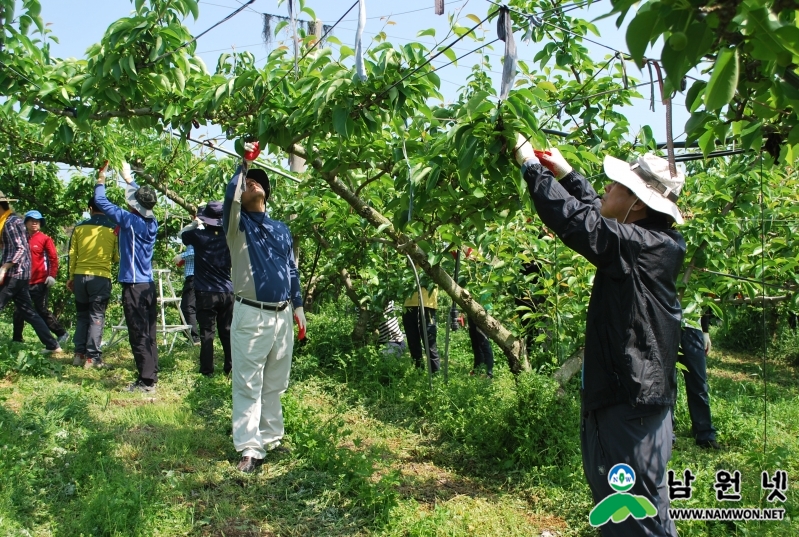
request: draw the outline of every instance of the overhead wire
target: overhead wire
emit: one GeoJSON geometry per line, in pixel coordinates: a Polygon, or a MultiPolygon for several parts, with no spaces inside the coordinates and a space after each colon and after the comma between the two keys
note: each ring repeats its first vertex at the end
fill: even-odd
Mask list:
{"type": "MultiPolygon", "coordinates": [[[[541,19],[541,22],[561,31],[568,33],[588,42],[612,51],[628,59],[632,59],[632,56],[628,53],[587,37],[587,36],[557,25],[545,19],[541,19]]],[[[540,14],[551,12],[562,8],[560,7],[553,8],[536,13],[527,13],[514,8],[509,8],[510,11],[527,18],[536,17],[540,14]]],[[[574,5],[563,11],[565,12],[584,7],[592,2],[587,1],[579,5],[574,5]]],[[[497,6],[502,5],[492,0],[485,0],[488,2],[497,6]]]]}
{"type": "Polygon", "coordinates": [[[598,75],[600,73],[606,69],[615,58],[616,57],[611,57],[603,66],[595,71],[588,80],[585,81],[577,91],[574,96],[561,104],[557,112],[554,112],[541,123],[540,127],[546,126],[556,115],[560,114],[565,107],[572,102],[580,98],[580,94],[598,75]]]}
{"type": "MultiPolygon", "coordinates": [[[[394,13],[383,15],[367,17],[367,20],[374,20],[388,18],[425,11],[429,11],[435,8],[433,7],[427,7],[398,13],[394,13]]],[[[344,22],[358,22],[354,19],[350,19],[344,22]]],[[[462,4],[468,2],[468,0],[465,0],[459,3],[462,4]]]]}
{"type": "Polygon", "coordinates": [[[247,0],[249,1],[207,29],[183,44],[172,50],[164,53],[160,55],[150,62],[149,65],[153,65],[162,59],[173,54],[197,41],[200,38],[215,28],[231,19],[256,0],[247,0]]]}
{"type": "Polygon", "coordinates": [[[371,104],[373,104],[395,87],[426,66],[468,35],[473,32],[492,16],[496,13],[496,11],[491,13],[466,32],[461,35],[451,43],[445,47],[439,48],[438,52],[429,58],[424,62],[406,74],[399,80],[395,82],[380,92],[374,97],[363,103],[358,106],[355,111],[360,110],[371,104]]]}
{"type": "MultiPolygon", "coordinates": [[[[331,26],[327,30],[323,35],[311,45],[296,63],[300,62],[310,54],[325,38],[343,19],[349,13],[359,4],[359,0],[355,0],[351,7],[331,26]]],[[[262,103],[270,93],[287,77],[289,73],[294,72],[291,70],[287,70],[275,83],[270,86],[265,95],[260,100],[262,103]]]]}
{"type": "MultiPolygon", "coordinates": [[[[500,40],[497,38],[474,49],[450,61],[443,65],[439,66],[433,66],[432,72],[442,69],[460,60],[465,57],[482,49],[500,40]]],[[[423,76],[426,76],[430,72],[426,72],[420,74],[417,76],[410,79],[409,81],[413,81],[423,76]]],[[[500,74],[494,71],[488,71],[500,74]]]]}

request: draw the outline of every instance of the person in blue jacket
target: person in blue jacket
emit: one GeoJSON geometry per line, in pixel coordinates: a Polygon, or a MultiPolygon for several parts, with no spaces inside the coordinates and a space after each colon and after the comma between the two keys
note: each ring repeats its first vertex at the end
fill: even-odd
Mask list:
{"type": "Polygon", "coordinates": [[[110,202],[106,197],[105,186],[105,173],[100,171],[95,189],[95,202],[107,217],[118,226],[120,258],[118,280],[122,285],[122,304],[128,331],[129,340],[138,372],[138,379],[128,386],[126,390],[153,393],[157,382],[158,360],[156,321],[157,317],[157,296],[152,274],[152,260],[158,225],[152,210],[158,201],[155,190],[147,185],[140,187],[132,180],[129,164],[125,163],[121,171],[122,176],[126,183],[125,195],[128,206],[127,211],[110,202]]]}

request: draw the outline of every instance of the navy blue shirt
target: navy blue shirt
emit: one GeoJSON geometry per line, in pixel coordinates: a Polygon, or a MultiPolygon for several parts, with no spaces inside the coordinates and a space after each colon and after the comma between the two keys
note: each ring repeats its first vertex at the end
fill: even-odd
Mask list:
{"type": "Polygon", "coordinates": [[[185,245],[194,247],[194,290],[206,292],[233,293],[233,285],[231,279],[231,258],[225,235],[221,227],[207,226],[203,229],[195,229],[187,231],[182,234],[182,240],[185,245]]]}
{"type": "Polygon", "coordinates": [[[293,239],[286,224],[272,219],[264,212],[248,212],[241,207],[241,197],[245,183],[244,176],[240,167],[227,186],[223,209],[223,227],[226,233],[233,263],[232,277],[235,294],[244,298],[265,302],[277,303],[290,300],[294,308],[303,306],[298,272],[293,253],[293,239]]]}

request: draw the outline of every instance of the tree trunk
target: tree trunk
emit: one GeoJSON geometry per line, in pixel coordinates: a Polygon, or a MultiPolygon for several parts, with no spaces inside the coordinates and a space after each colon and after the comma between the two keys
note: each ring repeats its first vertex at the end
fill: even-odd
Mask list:
{"type": "Polygon", "coordinates": [[[487,313],[479,303],[473,299],[467,290],[461,287],[438,265],[432,266],[428,263],[427,254],[406,235],[396,230],[389,219],[368,205],[341,181],[337,176],[337,171],[327,172],[323,171],[323,161],[318,158],[311,160],[302,146],[295,144],[288,148],[288,152],[306,159],[328,184],[333,192],[340,196],[375,228],[382,229],[382,233],[391,239],[391,245],[397,252],[410,255],[411,259],[445,292],[460,306],[461,310],[470,316],[487,336],[499,346],[508,359],[510,370],[515,373],[531,369],[523,350],[522,341],[505,328],[499,321],[487,313]]]}
{"type": "Polygon", "coordinates": [[[339,272],[339,277],[343,284],[345,289],[345,293],[356,306],[358,310],[356,323],[351,334],[351,338],[357,347],[362,347],[366,341],[366,337],[369,321],[369,313],[355,290],[348,272],[344,267],[339,272]]]}

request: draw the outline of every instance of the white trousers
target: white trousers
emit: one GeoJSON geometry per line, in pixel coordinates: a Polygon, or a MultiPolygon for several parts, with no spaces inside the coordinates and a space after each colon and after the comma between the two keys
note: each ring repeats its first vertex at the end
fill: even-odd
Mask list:
{"type": "Polygon", "coordinates": [[[279,312],[263,310],[235,301],[231,330],[232,378],[232,429],[234,446],[242,455],[262,459],[268,450],[278,446],[284,434],[284,423],[280,398],[288,386],[294,340],[293,331],[292,310],[290,306],[279,312]]]}

